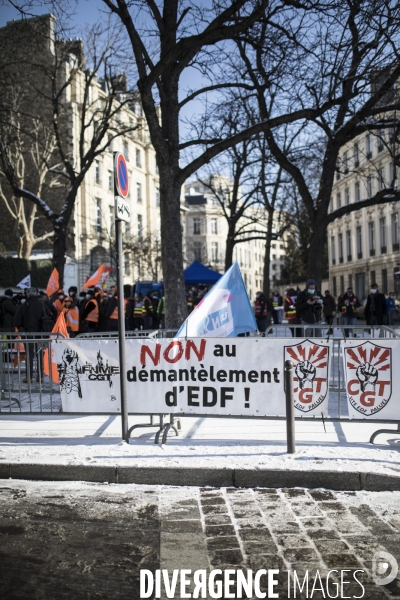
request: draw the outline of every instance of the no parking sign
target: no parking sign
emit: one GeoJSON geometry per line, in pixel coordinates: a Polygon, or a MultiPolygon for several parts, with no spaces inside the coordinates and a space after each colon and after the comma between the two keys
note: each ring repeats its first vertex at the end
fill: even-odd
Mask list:
{"type": "Polygon", "coordinates": [[[116,193],[115,200],[115,216],[117,220],[121,220],[126,222],[130,222],[130,202],[126,199],[129,193],[129,182],[128,171],[125,157],[120,153],[116,153],[114,160],[114,170],[115,192],[116,193]]]}

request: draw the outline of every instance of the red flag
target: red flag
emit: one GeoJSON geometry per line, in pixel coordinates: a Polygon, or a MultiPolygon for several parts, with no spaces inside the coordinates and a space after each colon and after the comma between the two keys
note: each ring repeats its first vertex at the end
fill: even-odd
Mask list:
{"type": "Polygon", "coordinates": [[[50,297],[52,295],[60,289],[59,284],[59,274],[57,268],[54,268],[49,279],[46,290],[46,294],[50,297]]]}
{"type": "Polygon", "coordinates": [[[82,290],[86,288],[92,287],[96,285],[99,281],[101,276],[105,269],[106,268],[104,262],[96,271],[86,282],[82,287],[82,290]]]}

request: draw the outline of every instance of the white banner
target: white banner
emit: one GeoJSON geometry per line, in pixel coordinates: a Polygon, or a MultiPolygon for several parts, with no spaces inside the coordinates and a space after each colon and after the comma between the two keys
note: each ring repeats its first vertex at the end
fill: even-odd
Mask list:
{"type": "Polygon", "coordinates": [[[390,419],[399,420],[400,416],[400,340],[390,339],[383,339],[375,342],[369,341],[362,342],[355,340],[346,341],[344,347],[344,365],[349,414],[350,418],[357,418],[390,419]]]}
{"type": "MultiPolygon", "coordinates": [[[[126,339],[128,412],[146,414],[177,413],[221,415],[270,416],[285,416],[284,361],[294,353],[299,358],[295,365],[300,391],[296,390],[295,416],[327,413],[329,348],[325,342],[305,340],[289,347],[285,339],[252,338],[162,339],[126,339]]],[[[55,353],[59,374],[63,412],[116,413],[120,411],[120,386],[118,340],[86,340],[58,340],[54,342],[55,353]]]]}

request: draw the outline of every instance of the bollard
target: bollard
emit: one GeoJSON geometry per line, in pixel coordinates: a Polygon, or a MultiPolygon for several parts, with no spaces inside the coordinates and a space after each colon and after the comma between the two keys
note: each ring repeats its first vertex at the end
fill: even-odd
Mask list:
{"type": "Polygon", "coordinates": [[[286,417],[287,439],[287,453],[295,453],[295,430],[294,407],[293,373],[293,363],[288,359],[285,363],[285,384],[286,406],[286,417]]]}

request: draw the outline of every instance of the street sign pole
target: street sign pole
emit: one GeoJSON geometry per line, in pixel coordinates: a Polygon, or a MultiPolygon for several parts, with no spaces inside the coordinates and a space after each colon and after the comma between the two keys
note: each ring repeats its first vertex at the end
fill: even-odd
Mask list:
{"type": "Polygon", "coordinates": [[[130,212],[129,203],[124,200],[128,194],[128,173],[124,157],[119,153],[114,153],[114,180],[116,247],[117,271],[118,320],[119,346],[120,379],[121,409],[122,439],[129,444],[128,427],[128,410],[126,380],[126,353],[125,330],[124,293],[123,280],[123,270],[124,266],[123,257],[122,230],[122,221],[130,222],[130,212]]]}

